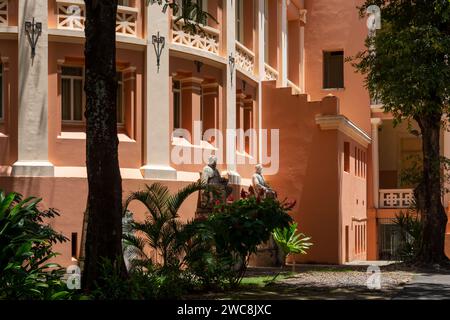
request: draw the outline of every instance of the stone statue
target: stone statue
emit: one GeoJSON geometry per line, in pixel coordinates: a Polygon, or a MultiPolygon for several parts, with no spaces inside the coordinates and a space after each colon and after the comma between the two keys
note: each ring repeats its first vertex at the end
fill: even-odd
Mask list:
{"type": "Polygon", "coordinates": [[[201,176],[202,181],[209,186],[217,187],[215,194],[213,190],[203,192],[201,199],[201,207],[206,208],[212,208],[217,200],[224,203],[229,196],[232,192],[232,188],[228,184],[228,179],[222,177],[219,172],[217,168],[217,157],[213,155],[209,157],[208,161],[208,165],[204,167],[201,176]]]}
{"type": "Polygon", "coordinates": [[[265,198],[276,198],[277,196],[276,192],[273,190],[271,188],[266,182],[262,173],[263,169],[263,165],[259,164],[255,166],[255,172],[253,176],[252,177],[252,185],[256,195],[261,195],[265,198]]]}

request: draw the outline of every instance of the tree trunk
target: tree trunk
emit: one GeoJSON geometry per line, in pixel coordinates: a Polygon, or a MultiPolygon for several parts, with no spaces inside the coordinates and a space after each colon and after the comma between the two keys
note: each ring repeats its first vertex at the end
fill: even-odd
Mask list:
{"type": "Polygon", "coordinates": [[[84,290],[88,291],[92,289],[95,281],[100,287],[102,283],[99,277],[99,263],[103,257],[108,259],[121,269],[124,277],[126,272],[122,251],[121,241],[122,235],[122,191],[118,157],[117,116],[116,111],[117,107],[116,51],[115,35],[116,24],[117,0],[85,0],[86,10],[85,37],[86,37],[85,52],[86,132],[87,137],[86,146],[87,173],[89,190],[88,195],[88,207],[84,270],[82,281],[84,290]]]}
{"type": "Polygon", "coordinates": [[[441,120],[441,115],[427,115],[417,119],[422,132],[423,154],[423,180],[417,190],[418,196],[418,205],[422,215],[423,223],[423,236],[421,245],[417,259],[417,263],[426,265],[446,263],[447,260],[444,249],[445,243],[445,232],[447,221],[447,216],[444,208],[442,204],[441,167],[440,144],[441,120]]]}

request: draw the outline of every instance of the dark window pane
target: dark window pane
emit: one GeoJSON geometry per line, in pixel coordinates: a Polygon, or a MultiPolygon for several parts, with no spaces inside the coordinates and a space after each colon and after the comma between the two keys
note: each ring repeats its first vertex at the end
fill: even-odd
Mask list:
{"type": "Polygon", "coordinates": [[[69,79],[62,79],[61,93],[62,113],[62,120],[71,120],[71,88],[70,90],[71,84],[71,80],[69,79]]]}
{"type": "Polygon", "coordinates": [[[323,84],[324,88],[344,88],[344,55],[343,51],[336,51],[334,52],[325,52],[323,57],[324,61],[323,70],[324,75],[323,84]]]}
{"type": "Polygon", "coordinates": [[[174,129],[177,129],[181,127],[181,100],[180,93],[178,92],[174,92],[173,101],[174,107],[173,111],[174,121],[174,129]]]}
{"type": "Polygon", "coordinates": [[[73,96],[74,116],[74,120],[79,121],[83,120],[82,119],[83,104],[82,99],[83,92],[82,87],[82,80],[72,80],[74,81],[73,96]]]}

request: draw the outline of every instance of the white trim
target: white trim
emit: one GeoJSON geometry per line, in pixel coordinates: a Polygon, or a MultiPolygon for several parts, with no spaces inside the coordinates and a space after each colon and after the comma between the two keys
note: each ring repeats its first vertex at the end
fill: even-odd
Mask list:
{"type": "Polygon", "coordinates": [[[365,133],[365,132],[344,116],[340,115],[319,115],[321,114],[315,116],[316,123],[320,126],[321,130],[337,130],[347,135],[366,148],[367,148],[372,141],[369,135],[365,133]]]}

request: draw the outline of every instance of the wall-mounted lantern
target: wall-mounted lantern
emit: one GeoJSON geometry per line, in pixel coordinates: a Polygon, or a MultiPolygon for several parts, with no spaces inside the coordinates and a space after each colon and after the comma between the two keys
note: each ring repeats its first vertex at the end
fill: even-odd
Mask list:
{"type": "Polygon", "coordinates": [[[165,45],[165,37],[159,35],[161,34],[158,31],[157,35],[153,35],[152,38],[152,43],[154,47],[155,52],[157,59],[157,66],[158,72],[159,74],[160,66],[160,61],[161,55],[165,45]]]}
{"type": "Polygon", "coordinates": [[[229,59],[230,72],[231,82],[231,86],[233,86],[233,77],[235,66],[235,59],[233,55],[234,54],[230,54],[229,59]]]}
{"type": "Polygon", "coordinates": [[[25,30],[31,49],[31,56],[32,60],[35,56],[36,52],[36,46],[39,38],[42,32],[42,23],[40,22],[35,22],[35,20],[33,17],[32,21],[26,21],[25,24],[25,30]]]}

